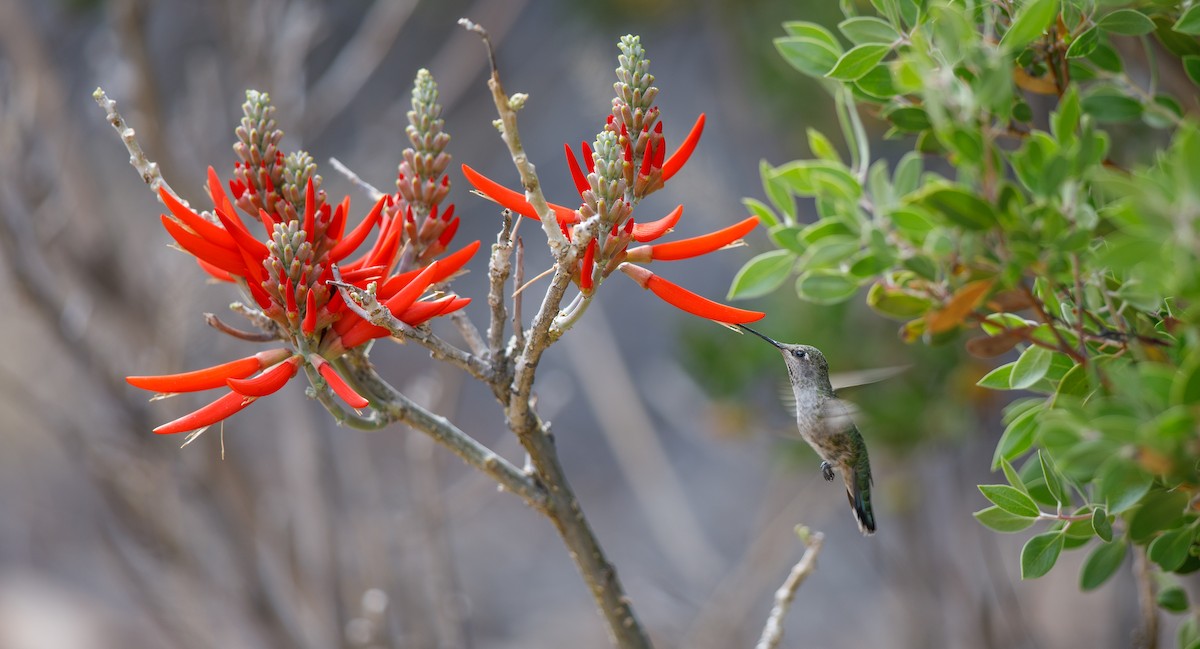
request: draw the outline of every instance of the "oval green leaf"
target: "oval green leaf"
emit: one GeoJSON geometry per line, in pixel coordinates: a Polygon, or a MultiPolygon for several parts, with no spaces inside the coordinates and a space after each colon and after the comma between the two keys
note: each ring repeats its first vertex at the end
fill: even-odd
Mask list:
{"type": "Polygon", "coordinates": [[[1124,541],[1118,541],[1099,544],[1086,558],[1082,567],[1080,577],[1080,589],[1086,591],[1092,590],[1103,584],[1113,575],[1123,562],[1128,547],[1124,541]]]}
{"type": "Polygon", "coordinates": [[[846,19],[837,26],[850,41],[856,44],[865,44],[874,43],[889,44],[897,41],[900,37],[899,33],[887,22],[881,19],[874,17],[859,16],[846,19]]]}
{"type": "Polygon", "coordinates": [[[775,250],[758,255],[747,262],[736,275],[728,292],[727,299],[744,299],[765,295],[777,289],[787,278],[795,261],[794,255],[789,250],[775,250]]]}
{"type": "Polygon", "coordinates": [[[799,277],[796,284],[796,290],[799,297],[812,303],[826,305],[836,304],[846,301],[856,293],[858,285],[845,274],[837,271],[827,270],[815,270],[806,272],[799,277]]]}
{"type": "Polygon", "coordinates": [[[1026,542],[1021,553],[1021,579],[1034,579],[1045,575],[1053,568],[1063,548],[1064,538],[1062,532],[1049,532],[1032,537],[1026,542]]]}
{"type": "Polygon", "coordinates": [[[1131,9],[1119,9],[1101,18],[1098,24],[1100,28],[1106,31],[1122,35],[1137,36],[1147,34],[1155,30],[1155,26],[1152,20],[1141,12],[1131,9]]]}
{"type": "Polygon", "coordinates": [[[891,48],[887,45],[877,44],[863,44],[853,48],[842,55],[825,75],[826,77],[843,81],[854,81],[864,76],[869,72],[887,55],[891,48]]]}
{"type": "Polygon", "coordinates": [[[1024,492],[1014,487],[1007,485],[979,485],[978,488],[982,494],[998,507],[1013,515],[1035,518],[1041,513],[1034,501],[1024,492]]]}
{"type": "Polygon", "coordinates": [[[1009,29],[1001,38],[1000,47],[1012,51],[1018,50],[1043,34],[1057,15],[1058,11],[1058,0],[1031,0],[1020,7],[1009,29]]]}
{"type": "Polygon", "coordinates": [[[992,530],[1003,533],[1013,533],[1022,531],[1034,524],[1036,518],[1015,515],[1005,511],[997,506],[992,506],[974,513],[973,516],[982,524],[992,530]]]}
{"type": "Polygon", "coordinates": [[[1043,378],[1049,369],[1053,358],[1053,352],[1042,347],[1032,345],[1025,349],[1014,365],[1010,378],[1010,389],[1026,389],[1031,387],[1043,378]]]}

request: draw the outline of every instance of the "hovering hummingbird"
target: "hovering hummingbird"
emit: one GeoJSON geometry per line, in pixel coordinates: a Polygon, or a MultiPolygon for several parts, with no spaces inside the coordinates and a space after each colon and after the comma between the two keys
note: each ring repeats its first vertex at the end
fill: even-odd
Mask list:
{"type": "Polygon", "coordinates": [[[833,481],[835,468],[842,474],[850,504],[861,532],[869,536],[875,532],[876,526],[872,508],[870,490],[872,479],[866,445],[853,420],[854,407],[836,396],[830,381],[827,360],[817,348],[806,345],[781,343],[743,325],[735,325],[741,329],[761,338],[782,351],[794,395],[797,427],[800,435],[822,459],[821,470],[826,481],[833,481]]]}

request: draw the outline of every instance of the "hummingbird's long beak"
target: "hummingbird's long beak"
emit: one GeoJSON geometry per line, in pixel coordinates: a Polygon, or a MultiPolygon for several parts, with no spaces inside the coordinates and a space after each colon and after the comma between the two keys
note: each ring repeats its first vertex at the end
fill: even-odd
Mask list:
{"type": "Polygon", "coordinates": [[[781,349],[783,348],[782,344],[775,340],[753,329],[741,324],[737,324],[736,326],[741,329],[757,336],[774,346],[781,349]]]}

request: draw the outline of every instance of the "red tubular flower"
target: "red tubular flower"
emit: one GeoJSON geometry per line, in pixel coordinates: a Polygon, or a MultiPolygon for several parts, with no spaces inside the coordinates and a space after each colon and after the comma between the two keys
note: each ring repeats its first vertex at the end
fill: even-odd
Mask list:
{"type": "Polygon", "coordinates": [[[295,376],[302,358],[297,354],[266,370],[256,377],[239,379],[231,378],[227,380],[228,386],[235,392],[244,396],[253,397],[262,397],[272,394],[282,388],[291,378],[295,376]]]}
{"type": "Polygon", "coordinates": [[[580,288],[585,292],[590,292],[593,288],[594,261],[596,252],[597,242],[594,237],[588,244],[582,263],[580,278],[580,288]]]}
{"type": "Polygon", "coordinates": [[[129,384],[142,389],[162,393],[176,393],[206,390],[224,386],[227,380],[244,378],[264,368],[286,359],[291,352],[287,349],[281,348],[262,352],[243,358],[208,368],[185,373],[156,376],[130,376],[125,378],[129,384]]]}
{"type": "Polygon", "coordinates": [[[329,362],[317,354],[310,354],[309,360],[314,366],[336,394],[349,405],[355,408],[366,408],[370,402],[350,387],[329,362]]]}
{"type": "Polygon", "coordinates": [[[683,206],[681,205],[664,217],[652,222],[634,224],[631,232],[632,240],[640,242],[647,242],[655,240],[667,233],[677,224],[683,213],[683,206]]]}
{"type": "MultiPolygon", "coordinates": [[[[469,183],[482,193],[490,197],[503,207],[521,215],[537,220],[538,216],[532,205],[526,200],[523,194],[509,189],[479,173],[469,166],[464,164],[462,170],[469,183]]],[[[560,223],[572,223],[578,220],[575,210],[551,203],[549,205],[560,223]]]]}
{"type": "Polygon", "coordinates": [[[743,324],[756,321],[764,317],[765,313],[741,309],[718,303],[691,292],[658,276],[645,268],[629,263],[622,263],[620,269],[642,287],[651,291],[663,301],[691,314],[725,324],[743,324]]]}
{"type": "Polygon", "coordinates": [[[201,429],[223,420],[242,410],[257,398],[249,397],[231,391],[213,402],[189,414],[155,428],[153,432],[157,434],[173,434],[201,429]]]}
{"type": "Polygon", "coordinates": [[[662,165],[662,176],[664,182],[674,176],[683,166],[687,161],[699,142],[705,123],[706,118],[705,114],[701,112],[686,138],[680,146],[662,165]]]}
{"type": "Polygon", "coordinates": [[[720,249],[740,239],[756,227],[759,222],[758,216],[751,216],[738,223],[708,234],[683,240],[640,247],[629,251],[631,258],[641,248],[649,247],[650,251],[650,258],[656,261],[669,261],[690,258],[710,253],[720,249]]]}

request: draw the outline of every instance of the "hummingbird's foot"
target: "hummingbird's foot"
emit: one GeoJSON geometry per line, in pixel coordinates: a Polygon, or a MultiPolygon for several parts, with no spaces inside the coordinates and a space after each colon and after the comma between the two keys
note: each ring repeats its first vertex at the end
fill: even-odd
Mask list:
{"type": "Polygon", "coordinates": [[[823,476],[826,481],[832,481],[835,475],[831,464],[827,461],[823,461],[820,466],[823,476]]]}

